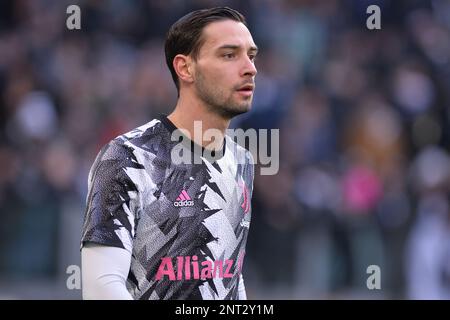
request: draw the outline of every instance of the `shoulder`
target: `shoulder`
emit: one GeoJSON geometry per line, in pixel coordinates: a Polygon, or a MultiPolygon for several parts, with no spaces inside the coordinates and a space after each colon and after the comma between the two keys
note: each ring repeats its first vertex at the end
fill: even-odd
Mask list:
{"type": "Polygon", "coordinates": [[[148,137],[150,138],[157,135],[161,133],[161,121],[158,119],[153,119],[145,124],[131,130],[117,137],[116,138],[116,139],[126,141],[131,141],[144,137],[148,137]]]}
{"type": "Polygon", "coordinates": [[[158,148],[156,146],[161,144],[161,137],[164,136],[164,130],[162,129],[161,122],[157,119],[154,120],[118,136],[111,140],[101,148],[97,155],[91,168],[90,177],[96,174],[98,170],[116,171],[127,167],[136,168],[142,168],[142,164],[145,157],[144,153],[152,152],[152,150],[155,154],[158,148]]]}
{"type": "Polygon", "coordinates": [[[158,150],[157,145],[163,145],[166,139],[170,139],[170,137],[159,119],[154,119],[143,125],[133,129],[116,137],[103,146],[97,156],[99,158],[103,160],[112,159],[124,159],[136,156],[136,152],[140,150],[150,152],[158,150]]]}

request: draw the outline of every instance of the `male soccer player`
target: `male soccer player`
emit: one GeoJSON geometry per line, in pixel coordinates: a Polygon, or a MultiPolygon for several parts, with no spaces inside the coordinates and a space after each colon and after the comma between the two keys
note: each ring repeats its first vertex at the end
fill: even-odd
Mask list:
{"type": "Polygon", "coordinates": [[[254,171],[253,160],[249,152],[236,144],[225,132],[234,116],[247,112],[251,107],[256,71],[254,60],[257,50],[244,18],[238,11],[224,7],[193,11],[176,22],[169,30],[165,44],[166,61],[178,91],[178,100],[174,111],[168,116],[163,116],[114,139],[100,151],[89,173],[89,190],[81,243],[83,290],[83,299],[247,299],[241,272],[251,215],[250,200],[252,194],[254,171]],[[217,129],[221,137],[212,141],[194,134],[195,121],[201,121],[202,130],[217,129]],[[179,146],[199,161],[183,162],[173,161],[173,148],[179,146]],[[193,139],[184,144],[172,137],[178,129],[184,129],[193,139]],[[205,156],[205,150],[212,156],[205,156]]]}

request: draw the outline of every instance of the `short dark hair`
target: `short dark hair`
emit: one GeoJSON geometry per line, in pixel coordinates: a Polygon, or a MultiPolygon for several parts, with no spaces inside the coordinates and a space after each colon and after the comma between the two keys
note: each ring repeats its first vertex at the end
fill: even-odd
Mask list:
{"type": "Polygon", "coordinates": [[[246,24],[245,17],[237,11],[228,7],[216,7],[213,8],[197,10],[189,13],[178,20],[171,26],[167,34],[165,42],[165,52],[166,62],[170,71],[178,92],[179,94],[179,80],[177,75],[173,66],[173,59],[178,54],[189,55],[190,53],[195,60],[205,39],[202,38],[202,31],[204,27],[213,22],[225,20],[229,19],[246,24]]]}

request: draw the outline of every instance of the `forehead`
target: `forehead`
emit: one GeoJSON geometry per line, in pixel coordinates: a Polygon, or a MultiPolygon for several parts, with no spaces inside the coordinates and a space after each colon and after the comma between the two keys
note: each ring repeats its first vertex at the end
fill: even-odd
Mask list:
{"type": "Polygon", "coordinates": [[[253,39],[249,30],[243,23],[231,20],[224,20],[222,21],[212,22],[205,27],[202,32],[203,42],[202,50],[204,49],[209,50],[213,50],[218,48],[225,44],[230,45],[236,45],[241,46],[247,49],[255,46],[253,39]]]}

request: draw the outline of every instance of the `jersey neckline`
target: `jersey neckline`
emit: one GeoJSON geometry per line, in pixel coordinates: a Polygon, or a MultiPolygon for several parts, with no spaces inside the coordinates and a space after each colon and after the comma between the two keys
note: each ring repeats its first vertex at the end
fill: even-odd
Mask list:
{"type": "MultiPolygon", "coordinates": [[[[218,152],[214,150],[212,151],[208,150],[204,147],[198,144],[185,135],[181,132],[182,137],[183,135],[182,143],[185,143],[187,148],[189,148],[192,152],[194,154],[205,158],[212,162],[216,161],[224,157],[226,150],[226,136],[224,136],[222,147],[222,151],[218,154],[215,153],[218,152]],[[205,150],[207,151],[205,154],[205,150]]],[[[171,134],[178,129],[173,122],[169,119],[166,114],[160,114],[157,118],[165,127],[169,132],[171,134]]]]}

